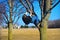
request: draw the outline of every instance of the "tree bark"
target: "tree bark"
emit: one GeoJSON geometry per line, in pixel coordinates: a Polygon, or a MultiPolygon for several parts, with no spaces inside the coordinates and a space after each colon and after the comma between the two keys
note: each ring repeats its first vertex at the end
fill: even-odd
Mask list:
{"type": "Polygon", "coordinates": [[[8,30],[8,40],[12,40],[12,26],[13,28],[12,23],[7,24],[9,25],[8,30]]]}
{"type": "Polygon", "coordinates": [[[10,19],[8,25],[8,40],[12,40],[12,27],[13,29],[12,20],[12,6],[13,8],[12,0],[9,0],[10,12],[10,19]]]}
{"type": "Polygon", "coordinates": [[[1,40],[2,36],[1,37],[2,33],[2,26],[0,26],[0,40],[1,40]]]}
{"type": "MultiPolygon", "coordinates": [[[[47,40],[47,30],[48,24],[47,24],[49,16],[50,16],[50,12],[49,11],[44,19],[43,18],[44,15],[42,15],[42,19],[40,29],[40,40],[47,40]]],[[[45,2],[43,7],[45,8],[42,10],[45,10],[41,13],[46,14],[44,13],[50,9],[50,0],[46,0],[43,2],[45,2]]]]}

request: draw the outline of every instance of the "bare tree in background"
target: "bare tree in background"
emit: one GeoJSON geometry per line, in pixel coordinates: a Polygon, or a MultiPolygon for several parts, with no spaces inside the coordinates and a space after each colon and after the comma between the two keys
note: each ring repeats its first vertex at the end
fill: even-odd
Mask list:
{"type": "Polygon", "coordinates": [[[1,36],[2,26],[3,22],[7,22],[6,17],[7,19],[7,16],[5,8],[5,4],[4,3],[0,3],[0,40],[1,40],[1,36]]]}
{"type": "MultiPolygon", "coordinates": [[[[8,40],[12,40],[12,29],[13,29],[13,23],[16,24],[14,23],[15,19],[17,17],[19,18],[18,16],[15,15],[20,14],[15,12],[15,11],[13,11],[14,10],[14,5],[15,5],[15,3],[14,4],[15,0],[9,0],[6,2],[6,1],[4,1],[0,3],[0,24],[2,25],[2,24],[4,24],[4,23],[8,25],[8,40]],[[14,16],[14,19],[13,19],[13,16],[14,16]],[[10,12],[8,13],[8,12],[10,12]],[[10,14],[8,15],[8,14],[10,14]],[[8,4],[8,5],[7,4],[8,4]]],[[[17,0],[16,1],[17,1],[17,0]]],[[[21,9],[20,10],[21,10],[21,9]]]]}

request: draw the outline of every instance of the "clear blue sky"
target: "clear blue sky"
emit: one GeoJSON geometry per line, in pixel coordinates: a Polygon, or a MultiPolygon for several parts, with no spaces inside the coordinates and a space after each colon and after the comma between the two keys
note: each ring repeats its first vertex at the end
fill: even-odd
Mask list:
{"type": "MultiPolygon", "coordinates": [[[[50,20],[56,20],[60,19],[60,2],[56,7],[52,9],[49,19],[50,20]]],[[[35,1],[33,4],[34,4],[34,10],[37,15],[40,20],[41,18],[41,14],[40,16],[41,11],[39,7],[39,3],[35,1]]],[[[23,25],[24,24],[22,20],[21,19],[17,22],[20,22],[20,25],[23,25]]],[[[35,24],[31,24],[30,22],[29,26],[33,25],[35,24]]],[[[59,0],[55,0],[57,1],[59,0]]]]}
{"type": "MultiPolygon", "coordinates": [[[[56,20],[60,19],[60,2],[51,12],[49,19],[50,20],[56,20]]],[[[41,18],[41,14],[40,16],[41,12],[40,9],[39,4],[36,0],[33,4],[34,6],[34,10],[37,15],[40,20],[41,18]]],[[[23,21],[22,22],[22,18],[21,16],[17,23],[19,25],[25,25],[23,21]]],[[[29,26],[31,26],[35,24],[31,24],[30,22],[29,26]]],[[[6,0],[0,0],[0,2],[4,1],[6,0]]],[[[59,0],[55,0],[57,1],[59,0]]]]}

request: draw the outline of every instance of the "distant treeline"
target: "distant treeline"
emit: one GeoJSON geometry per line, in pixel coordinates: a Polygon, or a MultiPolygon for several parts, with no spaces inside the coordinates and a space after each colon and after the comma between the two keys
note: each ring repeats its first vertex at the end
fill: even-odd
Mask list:
{"type": "MultiPolygon", "coordinates": [[[[55,20],[53,21],[48,21],[48,28],[60,28],[60,20],[55,20]]],[[[20,27],[16,26],[13,26],[14,29],[25,28],[36,28],[36,26],[29,26],[31,27],[24,25],[26,26],[21,25],[20,27]]],[[[5,27],[1,27],[4,28],[5,28],[5,29],[9,27],[7,26],[5,27]]]]}
{"type": "Polygon", "coordinates": [[[55,20],[53,21],[48,21],[48,28],[60,28],[60,20],[55,20]]]}

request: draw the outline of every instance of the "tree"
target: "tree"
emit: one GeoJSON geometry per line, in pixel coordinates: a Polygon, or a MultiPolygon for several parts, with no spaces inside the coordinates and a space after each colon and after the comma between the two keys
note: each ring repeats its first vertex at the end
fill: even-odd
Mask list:
{"type": "MultiPolygon", "coordinates": [[[[17,23],[14,23],[15,19],[15,17],[17,17],[19,16],[16,16],[16,12],[14,10],[14,6],[16,8],[15,4],[17,3],[13,3],[17,1],[18,0],[9,0],[5,1],[7,0],[3,1],[0,3],[0,23],[1,25],[5,23],[6,24],[8,24],[8,40],[12,40],[12,32],[13,24],[15,24],[17,23]],[[14,15],[14,20],[13,18],[14,15]]],[[[18,12],[17,14],[19,14],[18,12]]],[[[21,9],[20,8],[20,10],[21,10],[21,9]]]]}
{"type": "Polygon", "coordinates": [[[41,4],[41,12],[42,10],[41,14],[41,18],[40,27],[41,25],[40,30],[40,40],[47,40],[47,30],[48,24],[47,26],[48,19],[50,15],[50,11],[47,10],[49,10],[51,8],[50,1],[51,0],[43,0],[41,4]],[[47,11],[48,11],[48,13],[46,13],[47,11]],[[45,17],[45,15],[46,15],[46,16],[45,17]]]}
{"type": "Polygon", "coordinates": [[[0,19],[1,17],[0,22],[3,23],[1,22],[6,22],[6,24],[8,19],[5,19],[9,17],[7,17],[8,15],[6,13],[5,5],[6,4],[2,3],[0,5],[0,19]]]}
{"type": "Polygon", "coordinates": [[[12,11],[13,5],[13,1],[11,0],[9,0],[10,10],[10,19],[8,23],[8,40],[12,40],[12,27],[13,29],[12,22],[12,13],[13,9],[12,11]]]}
{"type": "Polygon", "coordinates": [[[0,23],[5,23],[8,24],[8,40],[12,40],[12,29],[13,27],[12,26],[13,26],[13,24],[16,24],[17,21],[18,21],[19,18],[20,18],[21,14],[28,12],[30,14],[30,16],[25,15],[25,16],[23,15],[24,17],[23,17],[24,20],[27,21],[27,20],[25,20],[25,18],[31,21],[26,24],[29,24],[31,22],[34,23],[37,27],[40,33],[40,38],[41,40],[46,40],[46,32],[47,32],[47,22],[50,14],[50,11],[60,2],[60,0],[52,8],[50,4],[50,0],[9,0],[7,1],[7,4],[4,3],[5,1],[3,2],[4,5],[0,6],[0,17],[1,19],[0,19],[0,23]],[[41,9],[41,20],[39,21],[39,20],[35,12],[34,12],[34,6],[33,6],[33,3],[34,1],[38,1],[39,2],[39,5],[41,9]],[[9,12],[9,16],[8,16],[8,13],[5,12],[9,12]],[[8,4],[8,6],[6,7],[6,5],[8,4]],[[17,17],[16,22],[15,19],[17,17]],[[33,18],[35,18],[34,21],[33,18]],[[8,9],[7,11],[6,9],[8,9]],[[17,1],[19,1],[17,2],[17,1]],[[16,4],[18,4],[16,5],[16,4]],[[15,9],[15,8],[17,8],[15,9]],[[30,18],[32,18],[30,19],[30,18]],[[49,5],[49,6],[48,6],[49,5]],[[9,7],[9,8],[8,7],[9,7]],[[2,10],[2,11],[1,11],[2,10]],[[26,17],[25,16],[26,16],[26,17]]]}
{"type": "Polygon", "coordinates": [[[60,19],[58,20],[48,21],[48,28],[60,28],[60,19]]]}
{"type": "MultiPolygon", "coordinates": [[[[45,12],[50,9],[50,0],[43,0],[41,1],[42,6],[41,9],[42,11],[41,11],[42,13],[41,13],[41,21],[40,21],[40,24],[39,24],[40,26],[38,26],[36,24],[38,24],[39,22],[37,23],[38,20],[37,20],[38,17],[37,17],[37,15],[35,14],[35,12],[34,12],[34,7],[33,4],[30,2],[30,0],[29,1],[28,0],[25,0],[25,2],[21,0],[20,1],[22,4],[26,8],[27,12],[29,12],[32,17],[34,16],[37,17],[36,19],[34,20],[34,24],[37,26],[38,29],[39,29],[39,32],[40,32],[40,38],[41,40],[46,40],[47,22],[48,21],[48,18],[50,14],[49,14],[49,11],[45,18],[45,16],[46,13],[45,12]],[[26,5],[26,4],[28,4],[26,5]],[[47,6],[47,5],[49,5],[47,6]],[[25,3],[26,2],[26,3],[25,3]],[[46,2],[47,2],[47,3],[46,2]]],[[[27,17],[25,18],[26,19],[26,18],[28,19],[27,17]]],[[[40,1],[39,1],[40,4],[40,1]]],[[[23,20],[24,21],[24,20],[23,20]]],[[[27,21],[26,22],[27,22],[27,21]]]]}
{"type": "Polygon", "coordinates": [[[37,28],[35,26],[31,26],[31,28],[37,28]]]}
{"type": "MultiPolygon", "coordinates": [[[[40,21],[39,20],[37,20],[38,17],[37,17],[36,13],[34,12],[34,7],[32,1],[29,0],[20,0],[20,2],[26,9],[28,13],[30,13],[31,17],[33,17],[34,16],[37,17],[34,21],[33,23],[36,25],[40,33],[40,40],[47,40],[47,37],[46,36],[47,36],[47,27],[49,26],[47,25],[48,19],[49,18],[51,10],[60,2],[60,0],[52,7],[51,6],[54,0],[52,1],[52,0],[35,0],[35,1],[38,1],[39,2],[39,5],[41,9],[41,20],[40,21]],[[37,22],[37,21],[39,21],[37,22]],[[40,23],[39,23],[40,22],[40,23]],[[37,24],[37,25],[36,24],[37,24]]],[[[23,21],[25,22],[25,25],[28,19],[28,18],[27,18],[28,16],[25,15],[25,16],[22,17],[26,18],[27,20],[24,19],[23,21]],[[26,22],[25,22],[26,21],[26,22]]],[[[29,22],[28,23],[29,24],[29,22]]],[[[34,1],[34,0],[33,0],[34,1]]],[[[32,21],[32,20],[31,20],[32,21]]]]}
{"type": "Polygon", "coordinates": [[[4,3],[0,3],[0,40],[1,40],[1,36],[2,32],[1,34],[2,30],[2,26],[3,22],[6,22],[6,20],[5,20],[7,17],[6,13],[5,10],[6,12],[5,8],[5,4],[4,3]]]}

